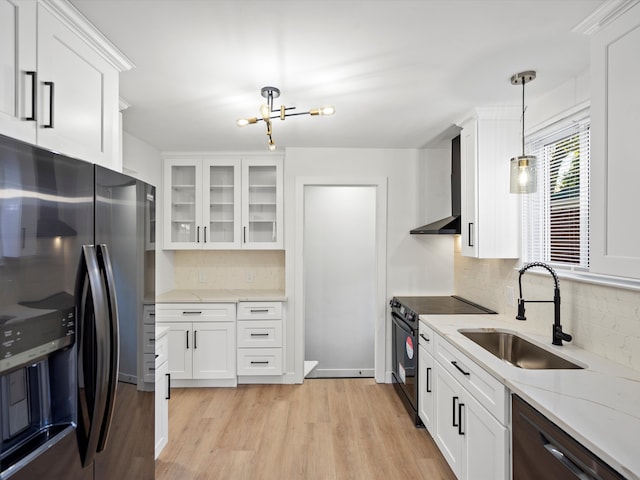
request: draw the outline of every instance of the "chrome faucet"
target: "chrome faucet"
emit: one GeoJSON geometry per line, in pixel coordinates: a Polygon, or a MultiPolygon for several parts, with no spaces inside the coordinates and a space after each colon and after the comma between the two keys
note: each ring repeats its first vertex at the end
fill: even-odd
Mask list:
{"type": "Polygon", "coordinates": [[[559,280],[555,271],[547,264],[540,262],[533,262],[524,265],[519,271],[519,288],[518,311],[515,318],[518,320],[526,320],[525,311],[525,302],[534,303],[554,303],[554,321],[552,335],[552,344],[562,346],[564,341],[569,342],[572,340],[572,336],[562,331],[562,327],[560,321],[560,297],[559,280]],[[526,271],[534,267],[541,267],[547,270],[552,276],[554,280],[554,296],[553,300],[544,301],[544,300],[523,300],[521,278],[526,271]]]}

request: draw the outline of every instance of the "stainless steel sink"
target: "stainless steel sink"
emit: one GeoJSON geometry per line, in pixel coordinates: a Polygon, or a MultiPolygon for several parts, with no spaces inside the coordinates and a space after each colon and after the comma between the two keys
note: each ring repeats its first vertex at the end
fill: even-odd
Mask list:
{"type": "Polygon", "coordinates": [[[511,332],[490,329],[459,329],[460,333],[505,362],[517,367],[525,369],[582,369],[582,366],[565,359],[534,344],[511,332]]]}

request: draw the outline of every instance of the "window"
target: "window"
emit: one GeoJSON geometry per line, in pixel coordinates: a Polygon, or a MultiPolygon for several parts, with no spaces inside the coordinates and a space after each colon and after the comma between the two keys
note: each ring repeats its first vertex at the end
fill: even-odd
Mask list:
{"type": "Polygon", "coordinates": [[[588,272],[589,262],[589,131],[590,121],[583,114],[582,118],[571,118],[568,125],[546,129],[528,139],[527,146],[528,153],[538,156],[538,192],[523,196],[523,260],[527,262],[534,261],[544,261],[555,267],[588,272]]]}

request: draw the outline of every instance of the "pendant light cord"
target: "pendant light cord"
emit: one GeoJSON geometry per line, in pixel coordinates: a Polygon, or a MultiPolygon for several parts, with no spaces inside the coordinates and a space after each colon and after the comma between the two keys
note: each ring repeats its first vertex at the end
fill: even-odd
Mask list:
{"type": "Polygon", "coordinates": [[[525,78],[523,75],[522,80],[522,156],[526,155],[525,154],[525,125],[524,121],[525,113],[525,78]]]}

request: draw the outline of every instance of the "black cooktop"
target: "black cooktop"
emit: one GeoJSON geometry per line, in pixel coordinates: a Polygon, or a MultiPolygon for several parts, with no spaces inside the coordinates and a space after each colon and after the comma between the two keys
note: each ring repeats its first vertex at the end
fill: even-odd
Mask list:
{"type": "Polygon", "coordinates": [[[455,296],[409,296],[405,297],[395,297],[393,298],[418,315],[425,314],[495,314],[496,312],[476,304],[461,297],[455,296]]]}

